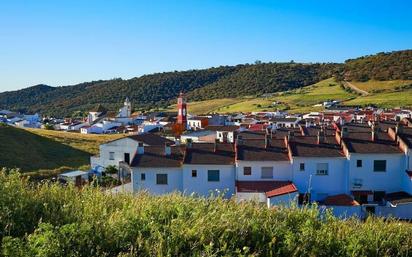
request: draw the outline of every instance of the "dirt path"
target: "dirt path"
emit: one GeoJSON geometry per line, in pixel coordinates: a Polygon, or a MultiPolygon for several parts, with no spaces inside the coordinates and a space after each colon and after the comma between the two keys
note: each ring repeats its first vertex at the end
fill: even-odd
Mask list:
{"type": "Polygon", "coordinates": [[[343,82],[345,87],[348,87],[354,91],[362,95],[362,96],[366,96],[370,94],[368,92],[361,89],[360,89],[353,84],[349,82],[345,81],[343,82]]]}

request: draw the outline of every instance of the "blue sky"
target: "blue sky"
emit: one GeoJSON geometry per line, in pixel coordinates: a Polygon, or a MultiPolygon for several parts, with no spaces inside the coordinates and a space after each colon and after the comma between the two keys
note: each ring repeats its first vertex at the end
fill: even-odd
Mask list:
{"type": "Polygon", "coordinates": [[[341,62],[353,57],[379,52],[412,48],[412,1],[370,1],[274,0],[270,1],[258,0],[171,0],[167,1],[155,0],[138,1],[118,0],[1,0],[0,5],[0,91],[14,90],[42,83],[54,86],[70,85],[85,81],[121,77],[125,79],[150,73],[246,63],[257,61],[341,62]]]}

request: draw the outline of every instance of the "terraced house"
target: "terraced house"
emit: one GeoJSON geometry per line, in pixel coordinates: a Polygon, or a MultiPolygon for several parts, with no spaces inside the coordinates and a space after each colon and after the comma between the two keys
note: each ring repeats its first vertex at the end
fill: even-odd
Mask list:
{"type": "MultiPolygon", "coordinates": [[[[184,144],[158,140],[159,144],[134,144],[134,152],[129,151],[130,159],[121,161],[130,172],[133,191],[145,190],[154,194],[163,194],[177,191],[185,194],[203,197],[219,194],[227,198],[235,197],[237,201],[254,200],[270,206],[312,203],[317,202],[320,208],[331,209],[336,216],[343,217],[354,216],[363,218],[371,214],[387,217],[391,216],[403,219],[412,219],[412,176],[411,165],[412,129],[407,122],[383,121],[377,121],[366,123],[331,123],[293,127],[271,128],[262,131],[234,130],[234,142],[216,139],[214,143],[193,142],[189,140],[184,144]]],[[[132,142],[127,139],[119,139],[116,144],[132,142]]],[[[140,141],[147,136],[141,135],[140,141]]],[[[116,152],[115,156],[124,156],[116,152]]],[[[119,147],[119,152],[126,148],[119,147]]]]}

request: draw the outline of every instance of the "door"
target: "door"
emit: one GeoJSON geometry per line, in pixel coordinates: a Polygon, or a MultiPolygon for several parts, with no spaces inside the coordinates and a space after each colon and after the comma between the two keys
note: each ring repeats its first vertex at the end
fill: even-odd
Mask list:
{"type": "Polygon", "coordinates": [[[127,162],[125,163],[130,164],[130,154],[128,153],[124,153],[124,162],[127,162]]]}

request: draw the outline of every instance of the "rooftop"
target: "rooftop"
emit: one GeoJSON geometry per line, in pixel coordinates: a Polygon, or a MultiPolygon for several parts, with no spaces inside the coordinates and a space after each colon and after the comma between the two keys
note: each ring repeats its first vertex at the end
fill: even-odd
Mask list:
{"type": "Polygon", "coordinates": [[[268,139],[268,144],[265,149],[265,141],[264,137],[260,139],[252,139],[242,140],[242,144],[237,144],[237,159],[245,161],[289,161],[288,152],[283,139],[268,139]]]}
{"type": "Polygon", "coordinates": [[[183,162],[184,154],[184,147],[180,146],[171,146],[171,155],[165,155],[165,146],[145,146],[144,149],[144,154],[136,154],[133,159],[130,166],[133,167],[181,167],[183,162]]]}
{"type": "Polygon", "coordinates": [[[233,165],[235,161],[235,155],[234,148],[233,144],[223,143],[192,143],[191,146],[186,148],[186,154],[184,162],[186,164],[205,164],[226,165],[233,165]]]}

